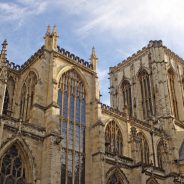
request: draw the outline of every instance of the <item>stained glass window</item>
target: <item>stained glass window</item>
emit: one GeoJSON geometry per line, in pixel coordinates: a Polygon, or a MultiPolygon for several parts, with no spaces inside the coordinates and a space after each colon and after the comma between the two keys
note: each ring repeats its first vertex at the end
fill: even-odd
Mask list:
{"type": "Polygon", "coordinates": [[[26,183],[25,178],[25,170],[24,165],[22,162],[21,156],[18,150],[14,144],[9,150],[5,153],[0,161],[0,184],[24,184],[26,183]]]}
{"type": "Polygon", "coordinates": [[[143,115],[144,119],[146,119],[152,116],[153,115],[152,102],[152,96],[151,92],[150,81],[148,73],[144,70],[142,70],[139,74],[139,78],[141,90],[142,98],[143,115]]]}
{"type": "Polygon", "coordinates": [[[122,153],[123,141],[121,132],[118,126],[114,121],[110,121],[107,125],[105,131],[105,146],[106,152],[112,153],[115,154],[122,155],[122,153]]]}
{"type": "Polygon", "coordinates": [[[75,70],[70,70],[62,75],[59,85],[58,94],[58,105],[60,106],[61,126],[61,134],[63,138],[62,145],[61,174],[61,183],[64,184],[84,184],[85,182],[84,177],[85,179],[85,127],[86,119],[85,115],[86,111],[86,103],[84,86],[79,76],[75,70]]]}
{"type": "Polygon", "coordinates": [[[124,108],[127,107],[129,115],[131,116],[132,114],[132,102],[131,91],[131,87],[130,83],[126,80],[124,80],[122,84],[123,101],[123,104],[124,108]]]}

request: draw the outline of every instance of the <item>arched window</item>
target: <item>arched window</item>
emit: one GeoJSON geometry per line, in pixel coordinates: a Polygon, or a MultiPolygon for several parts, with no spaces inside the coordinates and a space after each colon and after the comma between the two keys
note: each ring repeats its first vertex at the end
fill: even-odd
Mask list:
{"type": "Polygon", "coordinates": [[[140,156],[140,160],[142,163],[149,164],[149,147],[146,139],[144,135],[140,132],[141,133],[138,133],[139,142],[138,145],[139,152],[140,156]]]}
{"type": "Polygon", "coordinates": [[[166,144],[165,146],[163,140],[160,140],[159,144],[158,142],[157,151],[157,155],[158,167],[162,169],[165,169],[167,160],[167,155],[165,150],[166,144]]]}
{"type": "Polygon", "coordinates": [[[144,119],[146,119],[152,116],[153,115],[152,100],[151,89],[150,85],[150,81],[148,73],[144,70],[143,70],[139,72],[139,76],[138,76],[139,78],[141,90],[142,98],[143,115],[144,119]]]}
{"type": "Polygon", "coordinates": [[[105,131],[105,146],[106,152],[107,152],[115,154],[122,155],[123,140],[122,135],[120,129],[117,124],[113,121],[110,121],[107,125],[105,131]]]}
{"type": "Polygon", "coordinates": [[[179,150],[179,160],[184,160],[184,142],[183,142],[179,150]]]}
{"type": "Polygon", "coordinates": [[[12,114],[13,97],[14,95],[15,83],[12,77],[10,77],[7,82],[7,85],[5,93],[4,101],[3,110],[3,114],[6,115],[11,116],[12,114]]]}
{"type": "Polygon", "coordinates": [[[131,91],[131,87],[130,83],[126,80],[124,80],[122,84],[123,101],[123,105],[125,109],[126,106],[128,110],[130,116],[132,116],[132,102],[131,91]]]}
{"type": "Polygon", "coordinates": [[[178,113],[177,106],[177,102],[175,90],[175,84],[174,79],[175,81],[175,76],[173,70],[169,69],[171,70],[168,70],[168,75],[169,85],[169,89],[171,100],[171,106],[173,114],[174,115],[177,120],[178,118],[178,113]]]}
{"type": "Polygon", "coordinates": [[[86,96],[83,82],[82,81],[79,76],[75,70],[70,70],[62,75],[62,77],[60,80],[58,92],[58,105],[60,106],[61,126],[61,133],[63,138],[62,145],[62,154],[61,183],[68,184],[73,182],[77,184],[84,184],[85,182],[84,177],[85,179],[85,138],[86,108],[86,96]]]}
{"type": "Polygon", "coordinates": [[[30,118],[30,112],[33,105],[34,96],[35,92],[35,87],[37,83],[37,78],[35,73],[31,71],[27,77],[25,82],[22,88],[21,94],[20,107],[20,116],[24,122],[30,118]]]}
{"type": "Polygon", "coordinates": [[[12,145],[9,150],[4,154],[0,161],[0,183],[3,184],[24,184],[26,183],[25,178],[25,169],[24,165],[22,161],[21,155],[15,145],[12,145]]]}

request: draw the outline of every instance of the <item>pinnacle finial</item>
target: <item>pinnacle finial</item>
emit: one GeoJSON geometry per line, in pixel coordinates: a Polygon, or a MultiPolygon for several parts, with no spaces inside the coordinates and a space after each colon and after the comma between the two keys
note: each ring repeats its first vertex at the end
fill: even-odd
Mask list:
{"type": "Polygon", "coordinates": [[[56,36],[58,36],[57,32],[56,25],[53,26],[53,30],[52,34],[56,36]]]}
{"type": "Polygon", "coordinates": [[[96,67],[98,58],[96,57],[96,53],[95,48],[93,45],[90,59],[93,66],[93,68],[96,72],[96,67]]]}
{"type": "Polygon", "coordinates": [[[8,44],[6,38],[2,44],[2,48],[0,56],[1,61],[4,61],[6,58],[7,52],[6,54],[7,50],[7,46],[8,44]]]}
{"type": "Polygon", "coordinates": [[[93,46],[92,48],[91,59],[97,59],[96,54],[95,47],[93,46]]]}
{"type": "Polygon", "coordinates": [[[47,30],[45,36],[50,35],[51,31],[50,30],[50,25],[48,25],[47,30]]]}

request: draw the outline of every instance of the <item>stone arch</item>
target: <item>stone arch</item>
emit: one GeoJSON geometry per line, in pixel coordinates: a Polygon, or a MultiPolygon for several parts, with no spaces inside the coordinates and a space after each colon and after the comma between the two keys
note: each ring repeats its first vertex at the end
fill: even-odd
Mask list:
{"type": "Polygon", "coordinates": [[[1,172],[1,167],[3,159],[3,158],[12,147],[15,147],[17,151],[18,151],[22,162],[25,170],[25,183],[28,184],[35,184],[35,167],[34,160],[32,156],[31,152],[26,142],[20,137],[15,137],[17,138],[13,138],[7,142],[3,145],[0,151],[0,174],[1,172]]]}
{"type": "Polygon", "coordinates": [[[141,75],[142,72],[146,72],[149,76],[150,75],[150,71],[147,67],[143,66],[141,66],[137,72],[136,77],[140,77],[138,76],[141,75]]]}
{"type": "Polygon", "coordinates": [[[83,83],[85,89],[86,97],[87,102],[89,99],[89,85],[83,73],[77,68],[73,66],[66,66],[64,67],[63,67],[59,69],[58,70],[56,77],[57,84],[59,85],[60,80],[63,74],[71,70],[73,70],[78,74],[80,78],[83,83]]]}
{"type": "Polygon", "coordinates": [[[159,184],[155,178],[151,177],[147,179],[146,184],[159,184]]]}
{"type": "Polygon", "coordinates": [[[129,184],[129,182],[126,176],[122,170],[117,166],[115,166],[109,169],[109,170],[106,174],[106,184],[129,184]]]}

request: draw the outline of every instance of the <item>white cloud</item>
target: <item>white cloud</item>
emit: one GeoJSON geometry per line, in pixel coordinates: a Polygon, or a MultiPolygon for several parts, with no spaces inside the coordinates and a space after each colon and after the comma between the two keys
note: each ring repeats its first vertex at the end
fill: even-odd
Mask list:
{"type": "Polygon", "coordinates": [[[17,1],[13,3],[7,2],[0,2],[0,16],[1,22],[5,22],[9,21],[14,22],[12,21],[17,21],[16,23],[20,26],[22,22],[23,22],[26,17],[33,15],[37,15],[42,13],[45,11],[48,4],[48,2],[45,2],[33,0],[17,0],[17,1]]]}

